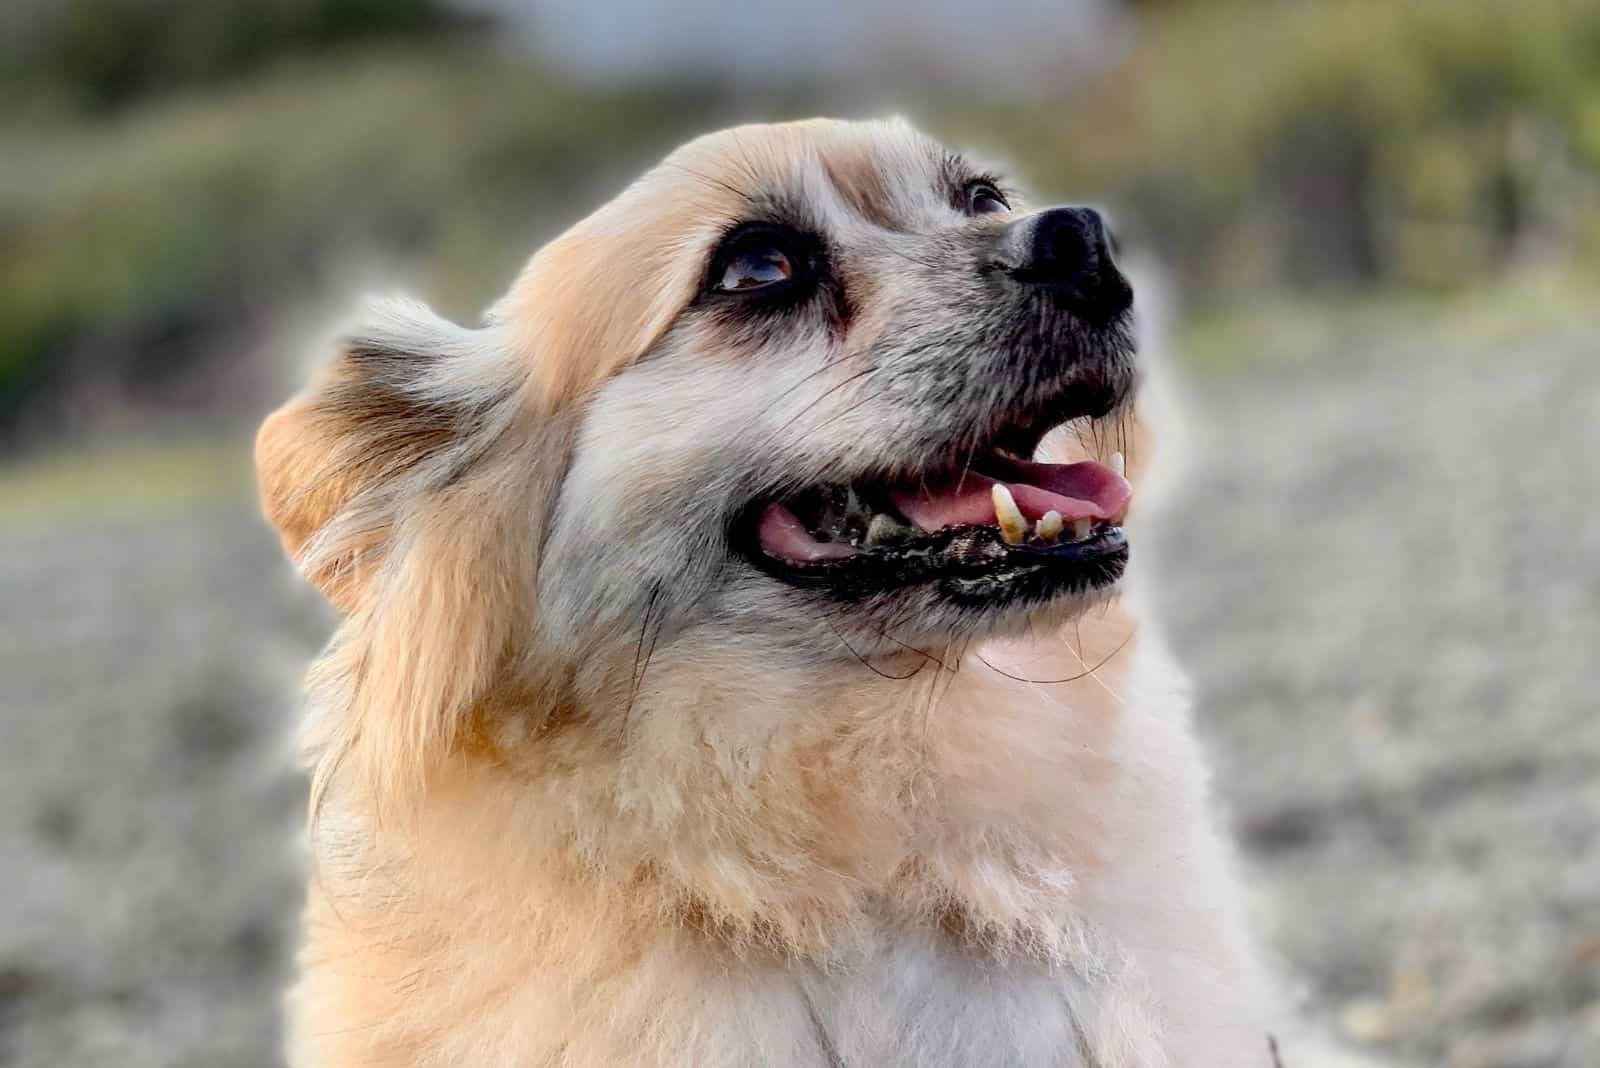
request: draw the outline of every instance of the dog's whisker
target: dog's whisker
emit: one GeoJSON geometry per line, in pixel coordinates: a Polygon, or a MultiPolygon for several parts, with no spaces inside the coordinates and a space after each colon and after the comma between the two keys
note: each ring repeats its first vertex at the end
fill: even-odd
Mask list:
{"type": "Polygon", "coordinates": [[[1074,652],[1075,657],[1085,669],[1083,675],[1092,679],[1109,695],[1120,703],[1124,703],[1121,695],[1102,679],[1097,672],[1119,654],[1132,641],[1134,634],[1130,631],[1114,649],[1092,667],[1087,664],[1082,656],[1078,654],[1068,646],[1068,652],[1074,652]]]}
{"type": "Polygon", "coordinates": [[[906,651],[914,653],[930,660],[943,670],[953,670],[945,662],[927,651],[906,642],[888,633],[886,629],[878,629],[877,635],[893,643],[906,651]]]}
{"type": "Polygon", "coordinates": [[[747,425],[751,427],[759,426],[768,415],[795,392],[816,378],[841,365],[859,357],[858,353],[848,352],[829,360],[807,374],[791,385],[784,388],[781,395],[763,408],[748,420],[747,425]]]}
{"type": "Polygon", "coordinates": [[[661,631],[661,624],[659,620],[650,640],[649,653],[645,654],[645,638],[650,629],[650,622],[660,595],[660,583],[652,585],[641,623],[634,661],[628,701],[621,721],[620,736],[626,742],[631,724],[632,714],[661,631]]]}
{"type": "Polygon", "coordinates": [[[832,622],[825,620],[829,628],[835,635],[840,645],[844,647],[855,660],[881,678],[896,681],[903,681],[911,678],[921,672],[925,664],[920,664],[908,674],[898,675],[883,670],[874,665],[851,645],[832,622]]]}
{"type": "Polygon", "coordinates": [[[750,194],[729,182],[701,172],[690,167],[685,164],[668,162],[664,166],[688,175],[705,184],[722,190],[748,203],[752,200],[750,194]]]}
{"type": "Polygon", "coordinates": [[[883,251],[890,255],[925,268],[931,271],[941,271],[940,265],[930,260],[925,260],[890,246],[884,246],[883,251]]]}
{"type": "Polygon", "coordinates": [[[876,366],[871,366],[856,372],[832,386],[811,401],[795,415],[778,427],[771,436],[769,443],[774,442],[787,430],[838,391],[874,374],[880,369],[876,366]]]}

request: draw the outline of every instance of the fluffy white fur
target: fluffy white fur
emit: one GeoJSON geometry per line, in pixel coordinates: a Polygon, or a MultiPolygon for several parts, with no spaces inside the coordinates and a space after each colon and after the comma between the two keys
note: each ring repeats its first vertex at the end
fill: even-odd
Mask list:
{"type": "MultiPolygon", "coordinates": [[[[1146,619],[1137,568],[1115,598],[1080,599],[978,632],[929,616],[911,627],[914,640],[851,648],[772,583],[743,570],[720,541],[720,522],[766,455],[817,471],[891,444],[904,409],[851,389],[830,361],[870,357],[904,318],[956,312],[924,307],[915,241],[962,226],[932,188],[944,152],[902,123],[812,123],[742,129],[696,141],[540,253],[481,330],[460,329],[408,304],[379,309],[307,391],[267,421],[257,450],[267,511],[307,574],[346,615],[313,677],[306,752],[315,772],[312,873],[301,978],[292,996],[290,1062],[302,1066],[1003,1066],[1269,1068],[1267,1028],[1227,850],[1214,827],[1181,675],[1146,619]],[[779,187],[813,207],[860,284],[848,332],[798,322],[790,333],[746,338],[692,312],[707,249],[755,196],[779,187]],[[824,432],[782,437],[812,408],[839,419],[824,432]]],[[[1141,429],[1130,477],[1140,486],[1149,452],[1141,429]]]]}

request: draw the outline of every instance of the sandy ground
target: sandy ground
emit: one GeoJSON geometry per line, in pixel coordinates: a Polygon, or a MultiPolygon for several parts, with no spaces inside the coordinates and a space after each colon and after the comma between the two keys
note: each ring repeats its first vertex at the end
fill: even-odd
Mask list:
{"type": "MultiPolygon", "coordinates": [[[[1600,1063],[1600,731],[1591,676],[1600,657],[1600,356],[1589,320],[1491,343],[1381,342],[1352,355],[1209,377],[1191,396],[1199,453],[1174,524],[1159,543],[1169,626],[1197,681],[1203,727],[1216,750],[1219,781],[1261,898],[1261,921],[1316,1018],[1354,1043],[1419,1064],[1469,1068],[1592,1068],[1600,1063]]],[[[294,844],[303,784],[286,768],[294,675],[324,634],[327,618],[292,582],[247,501],[232,499],[161,513],[122,509],[6,520],[0,540],[0,1063],[23,1066],[271,1065],[300,868],[294,844]]]]}
{"type": "Polygon", "coordinates": [[[1277,915],[1273,939],[1333,1021],[1353,1037],[1392,1046],[1421,1064],[1468,1068],[1592,1068],[1600,1063],[1600,632],[1600,323],[1588,319],[1469,344],[1441,335],[1378,343],[1356,355],[1213,382],[1197,395],[1202,463],[1163,549],[1167,620],[1200,689],[1202,725],[1214,742],[1219,782],[1258,880],[1277,915]]]}

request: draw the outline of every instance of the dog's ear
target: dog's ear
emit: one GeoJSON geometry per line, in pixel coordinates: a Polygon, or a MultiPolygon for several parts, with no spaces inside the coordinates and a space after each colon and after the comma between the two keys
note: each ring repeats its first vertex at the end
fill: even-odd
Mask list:
{"type": "Polygon", "coordinates": [[[439,319],[420,304],[388,300],[372,306],[360,327],[346,334],[331,361],[318,371],[309,387],[267,418],[257,437],[255,457],[264,511],[302,572],[341,612],[353,612],[386,555],[406,507],[430,487],[446,482],[481,454],[507,419],[516,387],[507,365],[479,334],[439,319]]]}
{"type": "Polygon", "coordinates": [[[365,794],[383,803],[412,795],[430,761],[449,750],[478,702],[506,668],[517,628],[527,624],[542,518],[565,462],[564,419],[545,411],[529,419],[528,367],[494,330],[464,330],[409,302],[375,305],[360,328],[349,333],[307,389],[265,421],[255,452],[265,510],[302,572],[347,617],[309,680],[315,701],[324,708],[306,737],[309,751],[317,753],[314,792],[319,796],[341,763],[365,782],[365,794]]]}

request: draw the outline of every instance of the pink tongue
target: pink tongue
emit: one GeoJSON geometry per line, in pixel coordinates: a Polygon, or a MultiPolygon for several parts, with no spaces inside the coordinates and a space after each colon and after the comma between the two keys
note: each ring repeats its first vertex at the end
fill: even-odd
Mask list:
{"type": "Polygon", "coordinates": [[[810,562],[847,557],[856,554],[858,550],[845,543],[822,542],[808,532],[805,526],[789,509],[777,503],[767,505],[759,521],[758,535],[761,546],[771,555],[793,562],[810,562]]]}
{"type": "MultiPolygon", "coordinates": [[[[1005,482],[1022,513],[1028,520],[1037,520],[1050,510],[1058,511],[1066,522],[1082,519],[1119,521],[1125,513],[1133,490],[1127,480],[1107,467],[1094,462],[1055,464],[1020,462],[1014,465],[1015,480],[1005,482]]],[[[904,516],[926,532],[963,524],[994,524],[996,520],[991,487],[999,480],[969,472],[938,484],[891,490],[891,499],[904,516]]]]}

